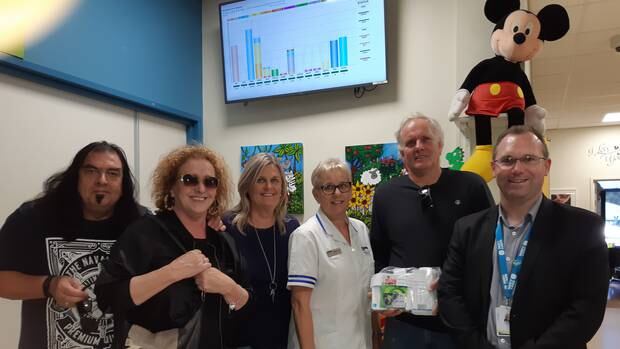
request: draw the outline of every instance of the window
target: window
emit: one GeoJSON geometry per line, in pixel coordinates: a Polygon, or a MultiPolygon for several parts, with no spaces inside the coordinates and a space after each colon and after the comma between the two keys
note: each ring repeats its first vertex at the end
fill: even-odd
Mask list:
{"type": "Polygon", "coordinates": [[[609,247],[620,246],[620,180],[597,180],[595,182],[597,194],[597,207],[599,212],[605,221],[605,237],[609,247]]]}

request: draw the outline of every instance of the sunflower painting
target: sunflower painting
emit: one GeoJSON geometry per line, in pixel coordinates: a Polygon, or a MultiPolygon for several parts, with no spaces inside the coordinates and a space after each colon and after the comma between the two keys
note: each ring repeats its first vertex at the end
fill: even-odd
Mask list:
{"type": "Polygon", "coordinates": [[[287,184],[289,197],[288,206],[288,213],[295,214],[303,214],[304,208],[303,185],[303,147],[302,143],[290,143],[286,144],[275,144],[265,145],[241,146],[241,166],[242,172],[246,163],[253,155],[263,152],[273,154],[279,161],[283,168],[287,184]]]}
{"type": "Polygon", "coordinates": [[[351,167],[353,181],[352,192],[352,198],[347,212],[349,216],[362,220],[369,228],[371,224],[372,202],[376,187],[379,183],[383,183],[396,176],[400,176],[403,170],[403,164],[399,157],[397,143],[388,143],[384,144],[378,144],[347,146],[345,149],[346,159],[351,167]]]}

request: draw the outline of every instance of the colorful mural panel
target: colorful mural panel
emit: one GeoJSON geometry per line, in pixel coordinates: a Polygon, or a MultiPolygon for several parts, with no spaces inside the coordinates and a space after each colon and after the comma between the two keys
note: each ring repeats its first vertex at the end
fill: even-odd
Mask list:
{"type": "Polygon", "coordinates": [[[362,220],[369,228],[371,224],[372,202],[376,186],[381,183],[386,182],[392,178],[401,175],[403,171],[403,163],[399,156],[397,143],[387,143],[385,144],[377,144],[348,146],[345,148],[346,160],[351,166],[353,180],[352,197],[347,213],[351,217],[362,220]]]}
{"type": "Polygon", "coordinates": [[[263,145],[241,146],[241,167],[242,171],[247,161],[255,154],[263,152],[273,154],[280,162],[284,170],[285,176],[287,183],[289,196],[288,209],[288,213],[293,214],[303,214],[304,205],[303,186],[303,147],[302,143],[290,143],[286,144],[275,144],[263,145]]]}

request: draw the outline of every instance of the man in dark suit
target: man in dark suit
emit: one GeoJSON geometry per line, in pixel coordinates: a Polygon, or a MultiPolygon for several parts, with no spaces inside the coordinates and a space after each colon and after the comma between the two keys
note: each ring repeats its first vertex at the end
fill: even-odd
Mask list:
{"type": "Polygon", "coordinates": [[[542,135],[527,126],[516,126],[507,130],[499,137],[494,151],[492,167],[501,193],[499,206],[459,219],[456,224],[439,284],[439,312],[445,324],[454,331],[462,348],[541,348],[584,349],[599,327],[604,316],[609,273],[607,250],[603,234],[604,222],[600,217],[588,211],[552,202],[541,194],[544,178],[549,172],[551,161],[542,135]]]}

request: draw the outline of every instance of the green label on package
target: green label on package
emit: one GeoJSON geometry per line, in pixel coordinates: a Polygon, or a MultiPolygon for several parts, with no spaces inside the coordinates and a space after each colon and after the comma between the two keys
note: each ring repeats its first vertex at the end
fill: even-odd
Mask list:
{"type": "Polygon", "coordinates": [[[380,286],[381,292],[380,304],[382,308],[406,308],[406,295],[408,290],[408,286],[384,285],[380,286]]]}

